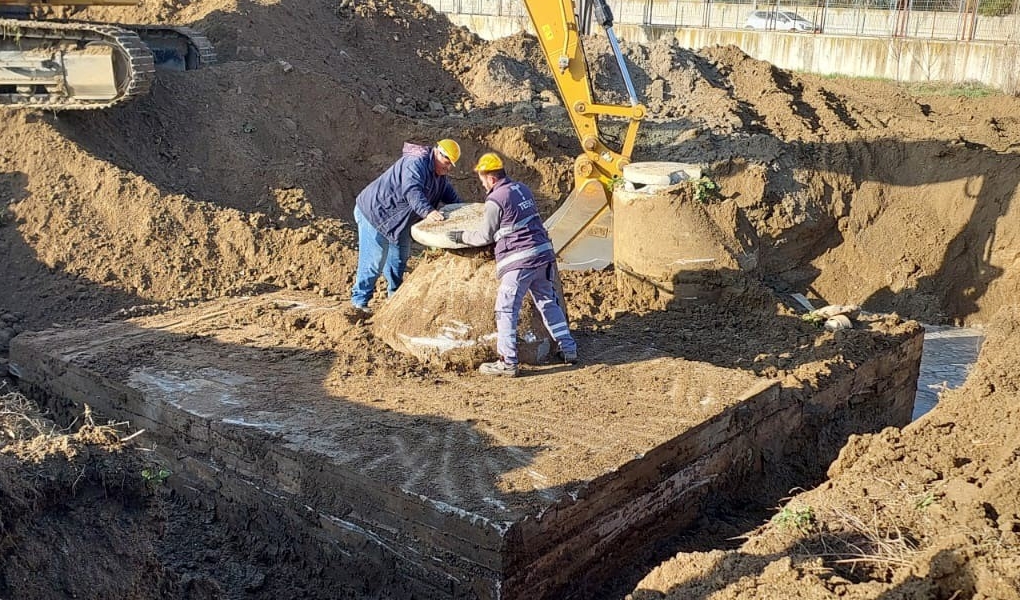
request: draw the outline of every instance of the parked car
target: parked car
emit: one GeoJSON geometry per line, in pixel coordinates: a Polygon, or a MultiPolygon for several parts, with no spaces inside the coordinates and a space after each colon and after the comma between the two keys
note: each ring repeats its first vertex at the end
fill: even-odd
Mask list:
{"type": "Polygon", "coordinates": [[[763,30],[789,31],[796,32],[816,32],[820,30],[814,23],[791,11],[760,10],[751,12],[745,23],[745,28],[763,30]]]}

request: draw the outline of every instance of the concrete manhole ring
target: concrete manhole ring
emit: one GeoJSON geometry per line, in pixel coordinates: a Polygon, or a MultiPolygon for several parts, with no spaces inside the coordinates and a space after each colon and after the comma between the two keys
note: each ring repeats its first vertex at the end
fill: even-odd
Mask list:
{"type": "Polygon", "coordinates": [[[637,162],[628,164],[623,167],[623,176],[626,181],[638,185],[645,185],[666,186],[673,185],[688,179],[697,179],[701,177],[701,167],[685,163],[660,161],[658,162],[637,162]]]}

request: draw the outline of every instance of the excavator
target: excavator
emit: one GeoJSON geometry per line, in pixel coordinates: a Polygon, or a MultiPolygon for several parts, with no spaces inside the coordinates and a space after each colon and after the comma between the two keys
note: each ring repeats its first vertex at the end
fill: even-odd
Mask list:
{"type": "Polygon", "coordinates": [[[89,6],[119,6],[136,5],[139,0],[0,0],[0,106],[58,110],[104,109],[148,93],[156,69],[179,71],[197,69],[215,62],[215,52],[208,40],[196,31],[182,26],[132,25],[55,19],[45,16],[53,12],[53,6],[61,6],[73,12],[89,6]]]}
{"type": "Polygon", "coordinates": [[[612,190],[624,177],[636,139],[638,127],[646,115],[646,108],[640,103],[613,29],[613,16],[606,0],[580,0],[576,12],[573,0],[523,0],[583,151],[574,161],[574,189],[562,205],[545,223],[553,242],[561,269],[601,269],[612,262],[612,190]],[[602,104],[595,101],[581,38],[587,31],[592,16],[607,34],[629,94],[629,105],[602,104]],[[599,126],[600,116],[626,120],[627,126],[621,145],[617,149],[611,148],[599,126]]]}

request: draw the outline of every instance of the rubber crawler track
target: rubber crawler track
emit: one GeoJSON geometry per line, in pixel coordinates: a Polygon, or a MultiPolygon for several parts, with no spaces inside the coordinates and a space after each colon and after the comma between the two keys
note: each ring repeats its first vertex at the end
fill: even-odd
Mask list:
{"type": "Polygon", "coordinates": [[[114,47],[121,56],[126,67],[127,76],[115,98],[103,101],[83,100],[62,93],[0,94],[0,106],[20,107],[56,110],[91,110],[108,108],[138,96],[147,94],[154,79],[155,67],[152,54],[141,38],[147,35],[165,35],[169,32],[186,39],[198,58],[196,69],[216,62],[215,49],[204,36],[189,27],[175,26],[124,25],[120,26],[82,22],[52,22],[15,19],[0,19],[0,32],[4,32],[7,36],[16,35],[19,40],[35,39],[56,42],[104,42],[114,47]]]}

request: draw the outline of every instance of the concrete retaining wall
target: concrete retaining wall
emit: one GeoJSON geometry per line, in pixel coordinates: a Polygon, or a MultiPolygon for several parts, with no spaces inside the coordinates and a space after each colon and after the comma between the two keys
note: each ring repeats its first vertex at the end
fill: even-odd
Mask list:
{"type": "Polygon", "coordinates": [[[1020,46],[986,42],[964,42],[891,38],[856,38],[827,35],[807,35],[787,33],[698,29],[682,29],[674,32],[681,46],[694,49],[717,45],[736,45],[752,57],[770,62],[784,69],[821,74],[833,74],[861,77],[878,77],[904,82],[921,82],[936,81],[954,83],[977,82],[1014,94],[1020,92],[1020,72],[1016,67],[1020,54],[1020,46]]]}
{"type": "MultiPolygon", "coordinates": [[[[1020,40],[1020,15],[989,16],[980,14],[966,14],[960,11],[894,10],[896,3],[889,1],[884,8],[877,2],[846,8],[818,6],[797,6],[778,3],[781,10],[791,10],[816,24],[826,34],[838,35],[891,37],[895,33],[902,37],[951,40],[972,40],[1015,43],[1020,40]]],[[[651,25],[673,28],[743,28],[750,13],[755,10],[769,8],[765,3],[733,3],[699,0],[609,0],[616,25],[651,25]]],[[[528,17],[524,4],[518,0],[425,0],[439,12],[456,16],[528,17]]]]}
{"type": "MultiPolygon", "coordinates": [[[[951,83],[976,82],[1013,94],[1020,93],[1020,45],[997,42],[962,42],[958,41],[786,33],[731,29],[675,28],[671,26],[619,24],[614,29],[622,40],[648,43],[673,34],[682,46],[694,50],[717,45],[735,45],[752,57],[770,62],[782,68],[820,74],[884,78],[904,82],[938,81],[951,83]]],[[[470,29],[485,39],[492,39],[532,30],[528,17],[465,15],[449,14],[450,21],[470,29]]]]}

